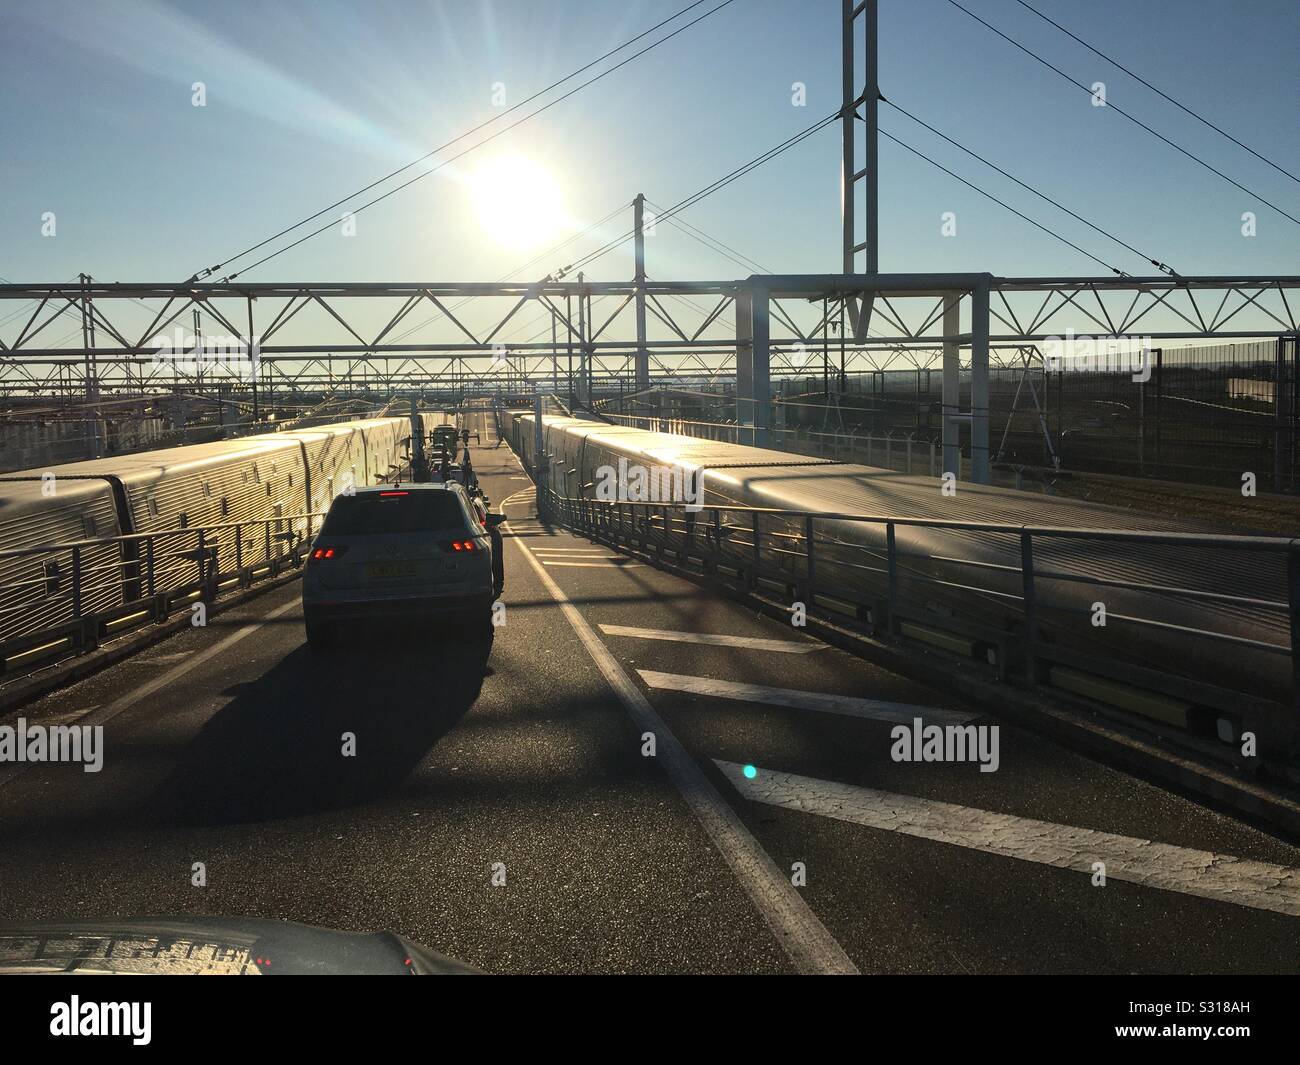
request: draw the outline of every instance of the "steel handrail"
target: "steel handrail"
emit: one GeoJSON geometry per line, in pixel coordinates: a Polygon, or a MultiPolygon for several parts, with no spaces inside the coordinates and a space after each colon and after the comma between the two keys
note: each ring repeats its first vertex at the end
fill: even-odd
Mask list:
{"type": "MultiPolygon", "coordinates": [[[[724,555],[723,542],[744,548],[757,574],[764,554],[807,559],[803,591],[810,604],[814,594],[816,545],[828,542],[813,535],[814,520],[841,520],[883,525],[887,534],[887,548],[831,541],[834,547],[855,549],[886,560],[891,612],[897,599],[899,558],[924,557],[899,549],[894,533],[898,526],[977,531],[1019,537],[1021,548],[1021,566],[993,566],[1009,575],[1021,575],[1021,595],[966,585],[972,593],[1019,601],[1025,614],[1024,652],[1027,672],[1031,679],[1036,671],[1036,579],[1106,586],[1131,586],[1106,578],[1036,569],[1031,545],[1035,536],[1225,549],[1286,552],[1290,560],[1300,559],[1300,539],[1276,537],[1078,528],[815,512],[724,504],[614,500],[562,496],[543,487],[542,499],[591,529],[604,530],[614,540],[659,541],[659,550],[679,536],[687,545],[698,535],[711,545],[715,556],[724,555]],[[757,534],[761,516],[803,523],[805,534],[785,533],[785,538],[805,544],[805,550],[764,547],[761,535],[743,543],[722,535],[725,530],[757,534]],[[722,514],[743,514],[750,518],[746,525],[722,524],[722,514]],[[621,514],[631,512],[633,535],[628,535],[621,514]],[[617,522],[605,519],[618,513],[617,522]]],[[[1297,658],[1297,639],[1287,646],[1202,628],[1116,613],[1118,620],[1297,658]]],[[[1291,603],[1276,603],[1244,596],[1144,583],[1139,590],[1153,594],[1200,598],[1273,610],[1290,608],[1295,616],[1300,598],[1300,585],[1291,580],[1291,603]]],[[[908,567],[909,578],[944,585],[951,582],[908,567]]],[[[851,562],[821,557],[820,565],[857,567],[851,562]]],[[[798,580],[798,574],[779,572],[784,579],[798,580]]],[[[784,535],[776,530],[766,530],[768,538],[784,535]]]]}
{"type": "Polygon", "coordinates": [[[834,520],[898,526],[991,532],[1017,536],[1027,533],[1036,536],[1117,540],[1123,542],[1190,544],[1211,547],[1229,546],[1255,550],[1285,550],[1300,547],[1300,539],[1260,535],[1195,533],[1104,529],[1081,527],[978,522],[949,519],[916,518],[839,512],[811,512],[785,509],[727,504],[689,504],[678,502],[606,500],[558,496],[556,497],[598,507],[647,507],[676,508],[697,507],[695,513],[718,511],[805,519],[810,516],[820,520],[834,520]]]}
{"type": "Polygon", "coordinates": [[[263,526],[309,518],[324,517],[327,512],[304,512],[297,514],[265,518],[247,519],[241,522],[227,522],[211,525],[175,527],[175,528],[64,542],[34,547],[11,549],[0,551],[0,560],[37,554],[81,548],[104,546],[141,541],[170,535],[207,533],[215,530],[230,529],[241,529],[247,526],[263,526]]]}

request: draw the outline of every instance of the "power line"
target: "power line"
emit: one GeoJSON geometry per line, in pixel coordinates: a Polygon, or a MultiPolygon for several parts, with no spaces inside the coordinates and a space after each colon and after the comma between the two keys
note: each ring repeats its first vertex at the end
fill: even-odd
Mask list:
{"type": "MultiPolygon", "coordinates": [[[[751,259],[713,235],[696,226],[677,219],[670,219],[669,222],[701,243],[741,266],[747,266],[755,269],[762,274],[773,274],[771,268],[751,259]],[[711,247],[709,240],[721,247],[711,247]],[[730,256],[727,252],[735,253],[730,256]]],[[[701,314],[706,314],[707,310],[688,297],[677,294],[676,299],[686,303],[701,314]]],[[[889,340],[877,330],[868,329],[867,335],[884,340],[889,340]]],[[[663,211],[661,207],[648,200],[656,210],[663,211]]],[[[728,327],[734,332],[734,324],[728,323],[728,327]]],[[[896,346],[895,351],[902,351],[901,346],[896,346]]]]}
{"type": "MultiPolygon", "coordinates": [[[[840,112],[836,111],[812,124],[808,127],[708,185],[693,193],[656,218],[656,222],[665,221],[744,176],[839,119],[840,112]]],[[[565,269],[565,273],[587,265],[635,237],[635,228],[609,242],[565,269]]]]}
{"type": "MultiPolygon", "coordinates": [[[[604,225],[626,208],[627,204],[621,204],[602,218],[536,256],[532,259],[497,279],[498,283],[508,281],[563,248],[604,225]]],[[[445,317],[443,313],[438,313],[394,337],[394,341],[402,340],[419,330],[445,317]]],[[[451,306],[450,310],[457,310],[473,302],[475,297],[466,297],[451,306]]]]}
{"type": "MultiPolygon", "coordinates": [[[[753,269],[760,273],[773,273],[770,269],[745,256],[737,250],[726,245],[720,240],[689,224],[669,216],[667,209],[646,197],[646,201],[656,212],[654,223],[665,220],[706,246],[746,269],[753,269]],[[726,251],[712,245],[721,245],[726,251]]],[[[549,315],[542,315],[530,319],[509,334],[509,338],[514,338],[533,325],[549,317],[549,315]]],[[[706,313],[696,302],[681,294],[670,294],[672,298],[685,303],[701,314],[706,313]]],[[[546,330],[523,339],[522,343],[528,343],[544,335],[546,330]]],[[[568,266],[557,272],[560,276],[569,273],[574,267],[568,266]]],[[[628,231],[631,236],[635,236],[635,229],[628,231]]],[[[600,301],[604,297],[596,297],[593,303],[600,301]]],[[[619,240],[624,243],[629,237],[625,236],[619,240]]]]}
{"type": "MultiPolygon", "coordinates": [[[[697,226],[676,218],[669,218],[669,223],[734,263],[747,269],[752,269],[759,273],[768,274],[774,273],[770,268],[745,255],[715,236],[706,232],[697,226]]],[[[656,212],[666,212],[665,208],[647,199],[656,212]]],[[[658,222],[660,216],[656,215],[655,221],[658,222]]]]}
{"type": "Polygon", "coordinates": [[[944,166],[937,161],[883,130],[879,130],[879,134],[898,144],[973,190],[989,199],[1107,269],[1120,276],[1130,276],[1128,273],[1099,258],[1045,225],[1033,219],[944,166]]]}
{"type": "MultiPolygon", "coordinates": [[[[1300,225],[1300,218],[1293,215],[1256,192],[1238,182],[1196,155],[1157,131],[1128,112],[1108,101],[1105,107],[1119,114],[1198,164],[1293,222],[1300,225]]],[[[1093,90],[1017,41],[968,9],[956,0],[946,1],[1039,63],[1043,65],[1091,96],[1093,90]]]]}
{"type": "MultiPolygon", "coordinates": [[[[478,149],[527,121],[534,118],[577,93],[650,51],[656,48],[682,33],[733,2],[735,0],[722,0],[718,4],[689,22],[682,25],[668,34],[626,57],[622,60],[590,79],[580,84],[540,107],[536,110],[527,114],[501,129],[489,135],[458,154],[436,165],[362,205],[350,212],[353,216],[403,190],[418,181],[434,173],[453,162],[478,149]]],[[[332,221],[324,226],[310,232],[304,236],[267,255],[235,274],[230,275],[223,280],[229,281],[243,273],[259,266],[283,253],[328,230],[333,228],[336,222],[332,221]]],[[[363,192],[388,179],[385,178],[371,185],[320,211],[285,231],[281,235],[299,227],[309,221],[316,218],[353,198],[363,192]]],[[[260,247],[277,238],[273,237],[254,247],[260,247]]],[[[249,253],[253,249],[249,249],[233,258],[239,258],[249,253]]],[[[209,274],[225,264],[220,264],[208,271],[209,274]]],[[[684,9],[678,15],[698,5],[693,3],[689,8],[684,9]]],[[[565,78],[554,84],[558,85],[569,78],[565,78]]],[[[542,93],[534,94],[533,99],[542,93]]],[[[489,123],[483,123],[478,129],[489,123]]],[[[466,134],[456,140],[463,139],[466,134]]],[[[588,64],[585,69],[594,64],[588,64]]],[[[542,90],[543,93],[550,90],[542,90]]],[[[626,47],[626,44],[620,47],[626,47]]],[[[440,151],[441,148],[434,151],[440,151]]]]}
{"type": "Polygon", "coordinates": [[[1066,207],[1056,200],[1011,174],[1007,171],[903,108],[882,97],[880,101],[920,125],[945,141],[993,169],[1018,185],[1042,199],[1148,262],[1154,267],[1171,276],[1179,276],[1171,267],[1137,248],[1066,207]]]}
{"type": "Polygon", "coordinates": [[[1022,6],[1070,37],[1078,43],[1177,107],[1252,155],[1295,182],[1300,183],[1300,178],[1247,145],[1198,113],[1155,86],[1135,72],[1120,63],[1107,54],[1076,35],[1068,29],[1028,3],[1024,0],[1015,0],[1022,6]]]}
{"type": "Polygon", "coordinates": [[[706,0],[697,0],[671,16],[534,94],[416,159],[285,229],[211,267],[196,273],[192,279],[209,276],[217,270],[334,209],[405,171],[536,99],[640,39],[660,28],[706,0]]]}

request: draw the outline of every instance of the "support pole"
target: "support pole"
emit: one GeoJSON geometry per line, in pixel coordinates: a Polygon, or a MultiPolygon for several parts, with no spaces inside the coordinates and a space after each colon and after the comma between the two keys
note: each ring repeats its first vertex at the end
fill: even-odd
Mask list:
{"type": "Polygon", "coordinates": [[[841,197],[842,201],[842,274],[855,274],[856,221],[855,216],[855,156],[854,65],[853,31],[854,19],[854,0],[842,0],[842,110],[841,115],[842,145],[841,197]]]}
{"type": "MultiPolygon", "coordinates": [[[[750,277],[750,355],[748,405],[752,413],[752,442],[755,447],[768,446],[771,415],[770,373],[770,292],[760,280],[750,277]]],[[[738,393],[738,404],[742,399],[738,393]]]]}
{"type": "MultiPolygon", "coordinates": [[[[589,378],[589,352],[586,339],[586,318],[585,313],[586,301],[584,292],[580,286],[578,293],[578,311],[579,357],[578,402],[585,405],[590,403],[589,378]]],[[[583,281],[583,275],[580,271],[578,276],[579,286],[583,281]]]]}
{"type": "Polygon", "coordinates": [[[558,380],[558,360],[557,337],[557,324],[555,311],[552,306],[551,311],[552,324],[551,351],[552,389],[552,394],[559,395],[558,380]]]}
{"type": "Polygon", "coordinates": [[[962,479],[960,448],[960,422],[958,418],[960,393],[960,293],[951,293],[946,299],[943,318],[943,330],[944,334],[941,402],[942,418],[942,473],[953,473],[958,481],[962,479]]]}
{"type": "MultiPolygon", "coordinates": [[[[252,393],[252,417],[254,425],[259,421],[260,415],[258,403],[258,378],[260,359],[254,343],[254,326],[253,297],[250,292],[247,299],[248,339],[249,370],[252,393]]],[[[330,387],[332,391],[332,359],[326,363],[330,377],[330,387]]]]}
{"type": "Polygon", "coordinates": [[[542,393],[538,392],[534,396],[534,479],[539,503],[544,501],[546,463],[543,456],[544,440],[544,405],[542,393]]]}
{"type": "Polygon", "coordinates": [[[93,303],[88,291],[92,277],[84,273],[79,275],[82,286],[82,298],[81,302],[83,347],[85,351],[85,397],[89,428],[89,437],[91,458],[100,458],[103,452],[100,430],[99,385],[97,374],[98,370],[95,354],[95,333],[93,303]]]}
{"type": "Polygon", "coordinates": [[[576,397],[574,376],[573,353],[572,297],[566,289],[565,301],[566,305],[566,313],[565,317],[566,325],[567,357],[568,401],[570,408],[574,407],[576,397]]]}
{"type": "Polygon", "coordinates": [[[864,0],[865,76],[862,105],[864,125],[864,178],[866,182],[865,204],[866,218],[865,240],[866,246],[866,272],[872,275],[879,272],[878,162],[878,0],[864,0]]]}
{"type": "Polygon", "coordinates": [[[736,343],[736,421],[742,425],[752,425],[754,416],[753,393],[752,293],[749,287],[737,289],[734,299],[736,343]]]}
{"type": "Polygon", "coordinates": [[[637,343],[635,361],[635,376],[636,390],[640,391],[649,388],[649,361],[646,336],[645,271],[644,216],[644,194],[638,193],[634,201],[634,226],[635,276],[636,294],[635,303],[637,343]]]}
{"type": "MultiPolygon", "coordinates": [[[[879,273],[878,167],[878,0],[842,0],[841,14],[842,48],[841,90],[842,156],[841,178],[842,194],[842,273],[857,274],[857,252],[865,251],[865,274],[879,273]],[[860,91],[856,84],[856,52],[854,38],[856,19],[860,15],[863,21],[863,49],[864,79],[860,91]],[[857,181],[864,181],[864,240],[859,244],[856,234],[857,181]],[[858,170],[856,164],[857,130],[855,124],[863,122],[863,168],[858,170]]],[[[845,300],[855,344],[863,344],[869,332],[874,302],[874,293],[866,293],[861,304],[852,295],[845,300]]]]}
{"type": "Polygon", "coordinates": [[[972,292],[971,349],[971,456],[972,480],[978,484],[990,484],[992,480],[989,444],[989,330],[990,308],[990,278],[985,276],[972,292]]]}

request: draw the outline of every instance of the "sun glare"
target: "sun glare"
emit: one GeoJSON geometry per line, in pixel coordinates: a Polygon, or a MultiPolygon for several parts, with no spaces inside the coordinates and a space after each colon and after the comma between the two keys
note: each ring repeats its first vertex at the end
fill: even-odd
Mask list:
{"type": "Polygon", "coordinates": [[[554,238],[562,232],[564,215],[562,194],[555,178],[544,166],[522,155],[504,155],[486,162],[475,172],[473,180],[474,196],[481,225],[487,234],[500,245],[515,249],[528,249],[554,238]]]}

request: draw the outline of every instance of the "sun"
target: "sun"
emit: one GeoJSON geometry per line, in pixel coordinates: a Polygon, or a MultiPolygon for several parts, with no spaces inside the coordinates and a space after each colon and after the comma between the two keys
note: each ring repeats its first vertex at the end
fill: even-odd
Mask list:
{"type": "Polygon", "coordinates": [[[480,223],[487,234],[499,244],[512,249],[529,249],[552,239],[561,233],[564,223],[563,196],[558,182],[546,167],[523,155],[513,154],[499,156],[482,164],[473,174],[472,187],[480,223]]]}

